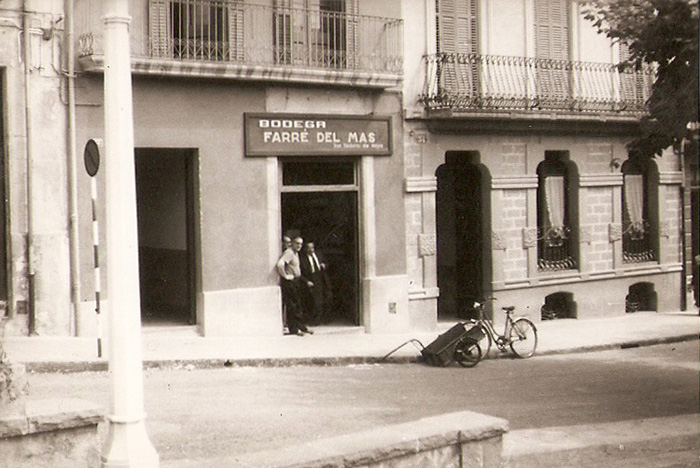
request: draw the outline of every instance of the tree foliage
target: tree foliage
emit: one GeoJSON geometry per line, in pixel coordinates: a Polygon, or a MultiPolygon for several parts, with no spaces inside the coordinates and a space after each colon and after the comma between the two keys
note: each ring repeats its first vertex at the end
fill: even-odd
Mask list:
{"type": "Polygon", "coordinates": [[[684,138],[690,138],[697,127],[698,115],[698,0],[589,0],[584,2],[584,17],[592,22],[599,32],[628,47],[630,55],[619,65],[641,67],[647,64],[655,66],[657,76],[652,88],[652,94],[648,102],[649,115],[641,120],[642,137],[630,143],[629,149],[648,155],[661,154],[662,150],[672,145],[678,147],[684,138]]]}

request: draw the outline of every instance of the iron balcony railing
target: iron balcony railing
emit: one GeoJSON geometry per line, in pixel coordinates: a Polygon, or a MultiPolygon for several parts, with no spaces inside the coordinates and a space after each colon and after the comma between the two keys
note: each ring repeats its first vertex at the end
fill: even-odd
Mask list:
{"type": "Polygon", "coordinates": [[[547,226],[538,228],[538,267],[540,271],[557,271],[573,269],[577,267],[576,261],[570,253],[571,242],[570,235],[571,230],[568,226],[555,227],[547,226]]]}
{"type": "Polygon", "coordinates": [[[626,263],[641,263],[655,260],[655,255],[651,243],[651,224],[645,220],[644,221],[635,223],[628,221],[623,222],[623,261],[626,263]]]}
{"type": "Polygon", "coordinates": [[[403,61],[402,48],[403,22],[399,19],[361,15],[323,8],[340,9],[341,2],[315,2],[314,8],[296,8],[253,4],[239,0],[149,0],[149,34],[148,57],[191,62],[211,62],[329,70],[345,70],[376,73],[401,73],[403,61]]]}
{"type": "Polygon", "coordinates": [[[448,109],[453,111],[470,112],[482,110],[531,111],[541,110],[600,113],[607,112],[641,114],[646,112],[645,104],[650,94],[654,77],[652,69],[637,71],[632,68],[608,63],[598,63],[518,57],[471,54],[441,54],[425,56],[427,75],[420,100],[428,110],[448,109]]]}

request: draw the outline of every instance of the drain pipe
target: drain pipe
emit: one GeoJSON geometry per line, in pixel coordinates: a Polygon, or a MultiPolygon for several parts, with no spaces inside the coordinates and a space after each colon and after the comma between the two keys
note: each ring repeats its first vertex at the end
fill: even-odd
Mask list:
{"type": "Polygon", "coordinates": [[[34,255],[34,217],[33,194],[33,115],[31,85],[31,59],[30,20],[28,6],[29,0],[23,0],[23,41],[24,49],[25,107],[26,169],[26,196],[27,218],[27,230],[28,296],[27,301],[28,311],[28,329],[29,335],[37,335],[36,328],[35,274],[34,255]]]}
{"type": "Polygon", "coordinates": [[[79,311],[81,300],[78,211],[76,130],[75,101],[75,62],[74,25],[74,0],[66,0],[64,6],[66,22],[66,32],[65,39],[67,47],[67,77],[68,99],[68,115],[67,140],[69,188],[69,236],[71,283],[71,291],[73,307],[71,321],[72,326],[70,331],[73,336],[80,336],[79,311]]]}

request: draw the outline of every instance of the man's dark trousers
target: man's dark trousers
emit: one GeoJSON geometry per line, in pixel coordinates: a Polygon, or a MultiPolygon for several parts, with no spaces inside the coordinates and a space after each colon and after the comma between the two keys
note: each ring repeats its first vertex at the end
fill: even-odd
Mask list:
{"type": "Polygon", "coordinates": [[[292,280],[283,279],[281,283],[283,299],[286,309],[287,324],[290,334],[297,334],[298,331],[304,331],[306,328],[303,322],[303,315],[300,285],[301,283],[299,277],[292,280]]]}

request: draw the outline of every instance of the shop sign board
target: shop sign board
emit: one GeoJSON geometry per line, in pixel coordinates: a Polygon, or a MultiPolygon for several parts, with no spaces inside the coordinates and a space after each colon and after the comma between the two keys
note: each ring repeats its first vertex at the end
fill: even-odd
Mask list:
{"type": "Polygon", "coordinates": [[[250,157],[259,156],[333,156],[348,155],[387,156],[392,154],[392,137],[391,118],[387,116],[340,116],[293,114],[246,114],[244,120],[245,155],[250,157]]]}

